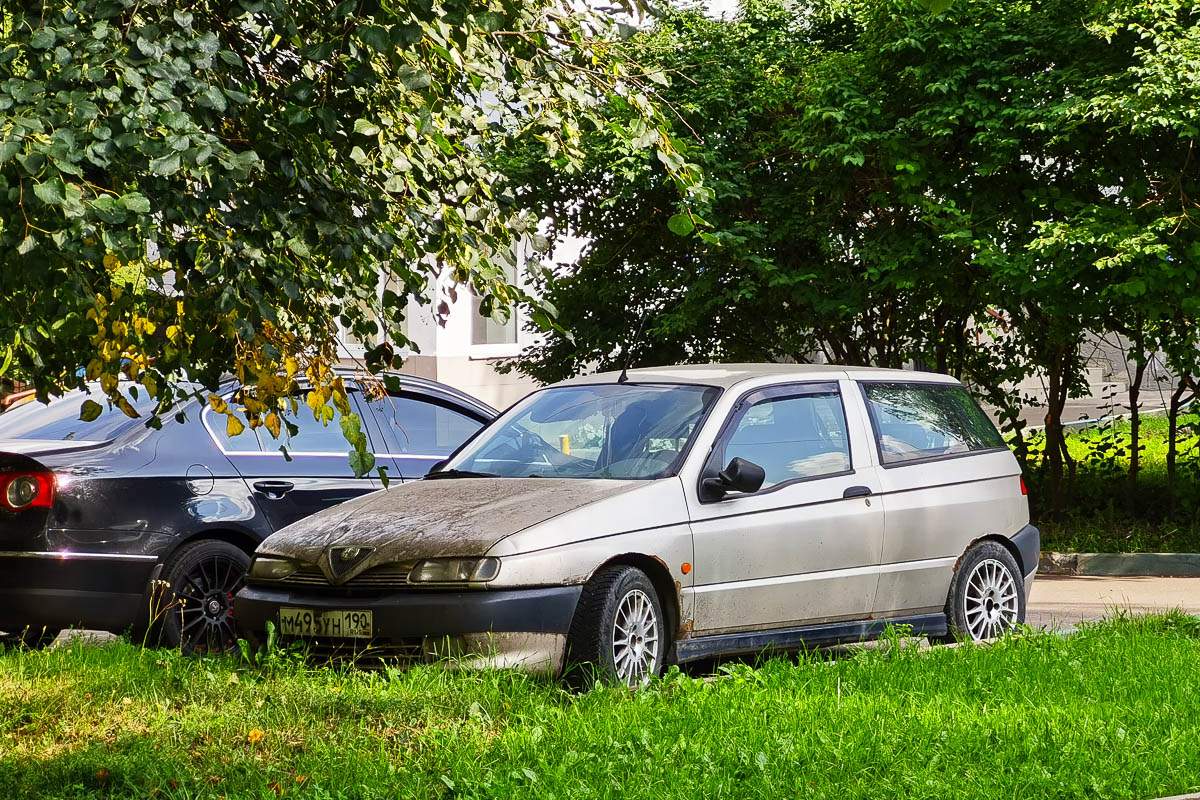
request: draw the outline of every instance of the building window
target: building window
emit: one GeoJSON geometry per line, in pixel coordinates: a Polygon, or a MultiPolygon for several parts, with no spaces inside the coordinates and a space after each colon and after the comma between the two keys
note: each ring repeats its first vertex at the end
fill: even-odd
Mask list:
{"type": "Polygon", "coordinates": [[[502,324],[487,316],[482,315],[479,310],[480,298],[472,297],[473,307],[472,345],[515,344],[517,340],[518,328],[515,309],[510,314],[508,320],[502,324]]]}

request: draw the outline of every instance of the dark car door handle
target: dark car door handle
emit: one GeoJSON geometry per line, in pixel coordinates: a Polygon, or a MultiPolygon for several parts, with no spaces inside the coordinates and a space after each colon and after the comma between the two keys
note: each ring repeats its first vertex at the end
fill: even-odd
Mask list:
{"type": "Polygon", "coordinates": [[[288,481],[276,480],[262,480],[254,483],[253,488],[267,496],[270,499],[280,499],[288,492],[295,488],[294,483],[288,481]]]}
{"type": "Polygon", "coordinates": [[[866,497],[872,495],[872,490],[866,486],[852,486],[844,489],[843,498],[845,499],[857,497],[866,497]]]}

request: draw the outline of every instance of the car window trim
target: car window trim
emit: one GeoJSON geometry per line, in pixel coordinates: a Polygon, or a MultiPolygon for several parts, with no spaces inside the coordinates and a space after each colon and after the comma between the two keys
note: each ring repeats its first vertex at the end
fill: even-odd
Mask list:
{"type": "Polygon", "coordinates": [[[1005,451],[1009,449],[1007,445],[998,446],[958,453],[939,454],[891,462],[886,462],[882,449],[880,427],[872,402],[867,394],[867,387],[880,385],[917,386],[946,386],[959,388],[966,392],[969,398],[978,405],[974,397],[961,383],[923,380],[857,380],[864,404],[867,409],[880,466],[885,469],[890,469],[930,463],[1005,451]]]}
{"type": "MultiPolygon", "coordinates": [[[[486,418],[480,410],[457,403],[448,396],[411,389],[402,389],[396,393],[389,392],[385,390],[386,399],[400,398],[409,399],[439,407],[480,423],[479,427],[462,443],[458,447],[471,439],[491,422],[491,418],[486,418]]],[[[375,453],[376,456],[395,458],[408,458],[437,461],[449,458],[451,456],[427,453],[375,453]]],[[[378,414],[373,410],[372,402],[379,402],[368,399],[364,391],[362,399],[366,409],[370,411],[375,425],[379,428],[379,434],[385,440],[383,444],[389,444],[392,437],[384,426],[378,414]]]]}
{"type": "MultiPolygon", "coordinates": [[[[209,414],[216,413],[209,404],[204,404],[200,415],[202,424],[210,438],[221,453],[227,457],[269,457],[286,458],[280,449],[270,450],[262,449],[263,443],[255,430],[250,430],[260,445],[260,450],[250,451],[228,450],[223,446],[222,441],[209,424],[209,414]]],[[[287,450],[287,457],[331,457],[348,458],[349,449],[338,452],[322,451],[287,450]]],[[[346,386],[348,398],[355,396],[360,390],[356,383],[346,386]]],[[[233,389],[218,395],[227,402],[237,390],[233,389]]],[[[351,402],[357,415],[359,410],[356,397],[351,402]]],[[[376,453],[368,448],[373,455],[395,457],[384,453],[376,453]]],[[[370,432],[364,430],[370,444],[370,432]]]]}
{"type": "MultiPolygon", "coordinates": [[[[849,468],[838,472],[794,478],[744,496],[762,496],[796,484],[848,476],[856,474],[853,451],[850,434],[850,422],[839,380],[822,380],[778,384],[750,389],[737,398],[714,439],[706,456],[696,486],[698,502],[705,505],[723,502],[727,498],[704,500],[701,488],[704,478],[714,476],[709,473],[710,464],[718,446],[726,444],[735,418],[747,404],[752,405],[762,399],[787,399],[831,392],[837,395],[842,410],[847,438],[846,443],[849,468]]],[[[839,497],[829,501],[848,499],[839,497]]],[[[725,466],[720,464],[718,471],[725,466]]]]}

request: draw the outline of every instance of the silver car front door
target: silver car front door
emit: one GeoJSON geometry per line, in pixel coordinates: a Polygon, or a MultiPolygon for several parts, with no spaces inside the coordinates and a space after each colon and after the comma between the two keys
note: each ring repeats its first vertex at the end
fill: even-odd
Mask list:
{"type": "Polygon", "coordinates": [[[870,453],[865,416],[859,397],[843,398],[852,382],[830,382],[775,385],[748,393],[735,404],[714,443],[700,478],[712,477],[735,456],[762,466],[767,476],[761,490],[751,494],[728,493],[723,500],[706,499],[699,485],[691,486],[688,497],[694,543],[695,633],[707,634],[866,618],[872,607],[882,546],[883,520],[881,507],[873,496],[879,492],[879,476],[870,453]]]}

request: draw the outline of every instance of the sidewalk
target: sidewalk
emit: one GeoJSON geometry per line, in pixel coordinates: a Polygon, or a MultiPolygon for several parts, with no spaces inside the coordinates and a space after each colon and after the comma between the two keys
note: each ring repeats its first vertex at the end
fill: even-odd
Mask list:
{"type": "Polygon", "coordinates": [[[1040,575],[1035,579],[1027,612],[1027,623],[1036,628],[1041,627],[1056,630],[1072,626],[1082,621],[1090,621],[1112,616],[1116,608],[1138,614],[1180,608],[1189,613],[1200,615],[1200,578],[1126,577],[1072,577],[1040,575]]]}

